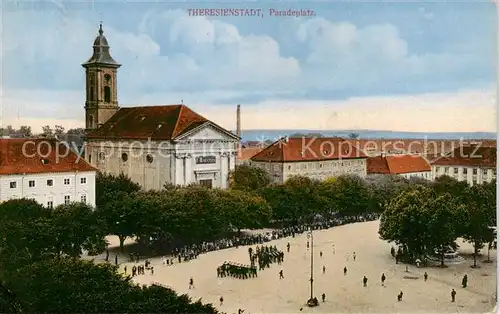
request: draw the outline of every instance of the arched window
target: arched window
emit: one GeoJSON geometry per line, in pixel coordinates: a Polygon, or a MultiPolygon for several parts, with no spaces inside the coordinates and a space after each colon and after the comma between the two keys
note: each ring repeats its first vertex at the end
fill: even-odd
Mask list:
{"type": "Polygon", "coordinates": [[[95,116],[91,115],[89,117],[89,128],[94,128],[94,117],[95,116]]]}
{"type": "Polygon", "coordinates": [[[94,87],[92,86],[90,86],[89,91],[89,99],[90,101],[94,101],[94,87]]]}
{"type": "Polygon", "coordinates": [[[109,86],[105,86],[104,89],[104,100],[106,103],[110,103],[111,101],[111,90],[109,86]]]}

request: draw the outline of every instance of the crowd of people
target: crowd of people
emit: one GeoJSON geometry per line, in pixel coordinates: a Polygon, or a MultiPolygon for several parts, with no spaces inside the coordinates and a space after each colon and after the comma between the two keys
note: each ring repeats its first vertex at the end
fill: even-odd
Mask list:
{"type": "MultiPolygon", "coordinates": [[[[317,230],[328,229],[333,227],[357,222],[372,221],[379,218],[379,214],[374,213],[351,217],[336,217],[326,218],[317,216],[312,223],[305,223],[298,225],[273,230],[267,233],[251,234],[247,234],[205,242],[198,244],[188,245],[178,248],[174,248],[172,254],[179,263],[195,259],[201,254],[229,248],[249,245],[262,244],[274,240],[290,236],[294,237],[310,230],[317,230]]],[[[174,258],[170,258],[164,257],[164,264],[169,265],[174,263],[174,258]]]]}

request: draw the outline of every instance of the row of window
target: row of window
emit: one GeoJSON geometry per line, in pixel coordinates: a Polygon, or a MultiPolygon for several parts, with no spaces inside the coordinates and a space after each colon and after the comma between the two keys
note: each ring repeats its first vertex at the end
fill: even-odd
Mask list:
{"type": "MultiPolygon", "coordinates": [[[[443,169],[444,173],[450,173],[452,167],[436,167],[436,173],[439,173],[441,170],[441,168],[443,169]]],[[[459,168],[456,167],[452,169],[454,174],[458,174],[459,172],[459,168]]],[[[472,173],[473,175],[477,175],[478,173],[478,169],[474,169],[476,168],[472,169],[472,173]]],[[[468,172],[468,168],[462,168],[462,172],[463,174],[467,174],[468,172]]],[[[485,177],[488,173],[488,169],[483,169],[483,175],[485,175],[485,177]]],[[[496,175],[496,169],[493,169],[493,175],[496,175]]]]}
{"type": "MultiPolygon", "coordinates": [[[[480,176],[474,176],[471,181],[472,183],[476,182],[477,183],[481,183],[488,182],[488,178],[485,176],[478,177],[480,176]]],[[[458,175],[459,174],[454,174],[450,176],[454,178],[457,180],[464,181],[467,181],[467,178],[463,178],[462,176],[461,180],[460,179],[458,175]]],[[[496,178],[495,174],[493,177],[493,180],[497,179],[496,178]]]]}
{"type": "MultiPolygon", "coordinates": [[[[70,204],[71,200],[71,196],[69,195],[65,195],[64,198],[64,204],[66,205],[70,204]]],[[[82,203],[86,203],[87,201],[86,195],[81,195],[80,200],[82,203]]],[[[53,208],[53,201],[48,201],[47,203],[47,207],[49,208],[53,208]]]]}
{"type": "MultiPolygon", "coordinates": [[[[153,163],[154,159],[153,155],[149,154],[147,155],[146,156],[146,161],[149,163],[153,163]]],[[[98,155],[99,161],[104,161],[106,157],[106,155],[104,152],[100,152],[98,155]]],[[[128,155],[127,153],[123,153],[122,152],[121,157],[122,162],[127,162],[128,160],[128,155]]],[[[92,159],[92,155],[90,154],[89,153],[88,158],[89,163],[91,163],[92,159]]]]}
{"type": "MultiPolygon", "coordinates": [[[[312,163],[309,165],[306,163],[300,163],[293,165],[288,165],[287,168],[288,170],[292,170],[292,168],[295,170],[307,170],[308,168],[312,170],[316,169],[333,168],[340,166],[341,167],[347,167],[357,165],[362,165],[364,161],[356,160],[352,160],[350,161],[346,161],[338,163],[312,163]]],[[[268,170],[279,171],[282,164],[277,163],[260,164],[261,168],[267,168],[268,170]]]]}
{"type": "MultiPolygon", "coordinates": [[[[307,164],[300,164],[293,167],[297,170],[302,169],[307,170],[308,168],[313,169],[319,169],[328,168],[333,167],[331,168],[338,167],[347,167],[357,165],[362,165],[364,161],[356,160],[352,160],[348,161],[344,161],[339,163],[312,163],[309,168],[307,164]]],[[[292,170],[292,165],[288,165],[288,170],[292,170]]]]}
{"type": "MultiPolygon", "coordinates": [[[[17,188],[17,181],[11,181],[9,185],[11,186],[9,187],[13,189],[17,188]]],[[[46,186],[52,187],[53,185],[53,180],[51,179],[47,179],[46,184],[46,186]]],[[[35,180],[29,180],[28,185],[31,188],[35,187],[35,180]]],[[[65,178],[64,181],[64,185],[70,185],[70,178],[65,178]]],[[[80,183],[82,184],[86,184],[87,182],[85,177],[81,177],[83,178],[80,178],[80,183]]]]}
{"type": "Polygon", "coordinates": [[[428,172],[422,172],[418,173],[415,173],[403,175],[408,178],[415,177],[419,177],[427,179],[430,179],[430,173],[428,172]]]}

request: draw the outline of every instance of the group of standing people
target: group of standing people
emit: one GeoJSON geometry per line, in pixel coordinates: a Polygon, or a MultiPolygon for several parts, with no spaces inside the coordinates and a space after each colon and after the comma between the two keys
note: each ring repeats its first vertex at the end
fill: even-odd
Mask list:
{"type": "Polygon", "coordinates": [[[253,278],[257,277],[257,269],[255,266],[251,266],[227,262],[223,262],[225,263],[217,268],[217,276],[222,277],[231,276],[236,278],[243,279],[253,278]]]}
{"type": "Polygon", "coordinates": [[[284,253],[277,249],[276,245],[274,246],[257,246],[255,252],[254,252],[252,248],[248,249],[250,261],[253,267],[257,261],[259,265],[259,270],[263,270],[265,268],[269,268],[271,263],[278,263],[279,266],[284,260],[284,253]]]}

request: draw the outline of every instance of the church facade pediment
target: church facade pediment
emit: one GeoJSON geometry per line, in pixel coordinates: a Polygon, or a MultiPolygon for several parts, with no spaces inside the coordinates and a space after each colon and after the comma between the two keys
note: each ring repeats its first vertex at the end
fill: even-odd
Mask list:
{"type": "Polygon", "coordinates": [[[238,137],[230,132],[221,128],[210,121],[207,122],[194,129],[180,136],[175,140],[190,141],[206,141],[204,140],[213,141],[228,141],[235,142],[239,141],[238,137]]]}

